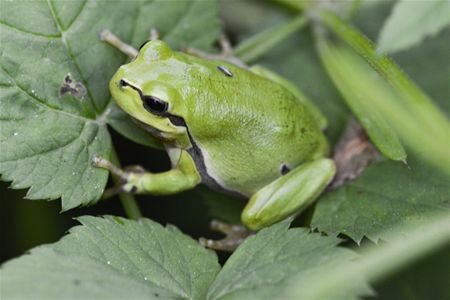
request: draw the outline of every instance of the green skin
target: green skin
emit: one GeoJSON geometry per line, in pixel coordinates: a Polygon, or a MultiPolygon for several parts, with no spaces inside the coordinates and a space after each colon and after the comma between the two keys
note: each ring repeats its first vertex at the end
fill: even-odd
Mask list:
{"type": "Polygon", "coordinates": [[[223,61],[207,60],[171,50],[167,44],[159,40],[146,42],[133,62],[121,66],[110,82],[110,91],[118,105],[153,135],[162,141],[172,162],[172,170],[160,173],[127,172],[123,190],[139,193],[160,194],[174,194],[192,188],[201,183],[216,189],[251,198],[242,213],[242,221],[249,229],[257,230],[294,215],[306,208],[324,189],[335,175],[335,163],[327,157],[329,146],[321,130],[327,123],[318,110],[291,84],[272,72],[257,67],[248,70],[223,61]],[[163,111],[161,101],[167,104],[167,110],[163,111]],[[227,69],[221,71],[218,66],[227,69]]]}

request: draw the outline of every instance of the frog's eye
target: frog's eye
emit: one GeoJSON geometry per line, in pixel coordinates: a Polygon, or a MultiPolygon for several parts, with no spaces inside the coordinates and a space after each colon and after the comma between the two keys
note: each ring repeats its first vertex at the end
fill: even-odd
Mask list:
{"type": "Polygon", "coordinates": [[[158,115],[161,115],[168,111],[168,103],[156,97],[152,96],[145,96],[145,95],[141,97],[143,104],[144,108],[151,113],[158,115]]]}

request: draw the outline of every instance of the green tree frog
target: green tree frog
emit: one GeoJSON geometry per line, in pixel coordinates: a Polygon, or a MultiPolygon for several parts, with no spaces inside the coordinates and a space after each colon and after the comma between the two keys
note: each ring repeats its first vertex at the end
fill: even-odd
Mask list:
{"type": "MultiPolygon", "coordinates": [[[[112,96],[118,105],[152,135],[161,140],[172,163],[172,170],[160,173],[152,173],[144,171],[128,172],[119,170],[104,160],[96,158],[97,166],[108,168],[123,179],[122,191],[160,195],[172,194],[193,188],[202,183],[214,189],[250,199],[241,216],[243,224],[251,230],[257,230],[297,214],[314,201],[332,179],[335,173],[335,163],[327,157],[329,150],[328,142],[322,132],[325,120],[318,110],[290,83],[274,73],[260,67],[244,68],[223,60],[211,60],[174,51],[162,40],[149,40],[138,50],[128,51],[131,57],[138,53],[131,62],[120,67],[111,79],[109,87],[112,96]]],[[[128,47],[114,39],[105,39],[123,49],[128,47]]]]}

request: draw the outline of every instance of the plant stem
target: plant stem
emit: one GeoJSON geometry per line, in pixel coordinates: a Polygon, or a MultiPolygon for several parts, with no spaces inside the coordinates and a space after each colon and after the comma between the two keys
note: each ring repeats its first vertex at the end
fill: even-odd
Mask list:
{"type": "Polygon", "coordinates": [[[307,24],[307,18],[303,16],[297,16],[284,23],[278,25],[263,31],[241,42],[234,50],[235,55],[237,56],[246,63],[252,63],[281,42],[284,39],[290,35],[303,27],[307,24]]]}
{"type": "MultiPolygon", "coordinates": [[[[132,194],[128,193],[119,193],[118,196],[124,209],[125,213],[126,216],[130,219],[136,220],[142,217],[142,214],[135,198],[132,194]]],[[[115,150],[113,146],[111,154],[111,162],[118,167],[122,167],[121,166],[119,159],[115,150]]],[[[112,176],[113,182],[116,184],[120,184],[119,180],[116,176],[112,176]]]]}

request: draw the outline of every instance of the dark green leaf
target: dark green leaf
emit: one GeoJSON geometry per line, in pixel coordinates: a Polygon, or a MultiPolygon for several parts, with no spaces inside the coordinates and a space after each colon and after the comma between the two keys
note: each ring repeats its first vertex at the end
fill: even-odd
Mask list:
{"type": "Polygon", "coordinates": [[[186,45],[207,49],[217,37],[219,32],[216,1],[169,2],[163,1],[48,1],[15,1],[2,6],[0,13],[0,49],[1,53],[0,86],[0,136],[2,147],[0,154],[0,172],[4,181],[11,181],[14,188],[30,188],[27,197],[31,199],[55,199],[61,197],[63,210],[95,202],[100,197],[107,180],[108,172],[91,166],[90,161],[94,154],[109,158],[111,151],[111,141],[105,125],[109,123],[120,132],[141,143],[148,144],[142,131],[128,120],[116,115],[108,116],[114,109],[107,109],[110,98],[108,87],[109,79],[118,67],[125,62],[125,56],[115,49],[99,40],[98,33],[103,29],[108,29],[127,42],[131,42],[136,47],[148,38],[150,28],[156,26],[161,32],[161,37],[177,48],[186,45]],[[61,87],[68,84],[65,80],[66,75],[85,93],[66,92],[62,97],[58,96],[61,87]]]}
{"type": "Polygon", "coordinates": [[[409,162],[409,166],[389,161],[378,162],[370,166],[360,178],[332,192],[326,194],[319,200],[314,213],[311,226],[331,235],[336,235],[343,233],[359,243],[364,236],[374,241],[379,239],[394,240],[399,237],[390,234],[390,229],[396,226],[407,226],[421,220],[426,213],[446,210],[450,210],[449,194],[450,190],[450,181],[448,176],[442,174],[412,158],[409,162]]]}
{"type": "MultiPolygon", "coordinates": [[[[293,276],[290,284],[283,294],[283,299],[292,299],[302,295],[306,299],[345,299],[349,297],[338,297],[339,292],[356,288],[358,284],[357,278],[364,278],[372,283],[384,278],[393,273],[403,269],[414,262],[450,245],[450,216],[447,212],[440,214],[430,214],[414,225],[410,224],[405,231],[403,226],[391,228],[396,233],[397,239],[393,242],[380,245],[367,244],[358,250],[359,258],[351,263],[340,261],[335,264],[319,267],[308,274],[308,277],[293,276]]],[[[405,297],[394,297],[390,299],[402,299],[405,297]]],[[[428,294],[425,299],[430,298],[428,294]]],[[[408,295],[407,299],[412,298],[408,295]]]]}
{"type": "Polygon", "coordinates": [[[132,221],[117,217],[108,216],[104,218],[82,217],[78,220],[84,225],[72,228],[69,234],[56,243],[36,248],[27,254],[4,264],[1,271],[2,281],[2,296],[6,298],[25,298],[56,299],[81,298],[174,299],[199,299],[204,298],[208,287],[213,280],[220,267],[214,252],[207,250],[172,226],[164,227],[147,219],[132,221]]]}
{"type": "Polygon", "coordinates": [[[383,300],[398,299],[450,299],[450,280],[448,268],[442,267],[450,265],[450,242],[448,245],[426,257],[419,259],[414,263],[401,271],[390,276],[387,276],[374,286],[377,293],[378,298],[383,300]]]}
{"type": "MultiPolygon", "coordinates": [[[[303,228],[293,228],[288,230],[289,222],[282,222],[258,232],[255,236],[249,238],[236,250],[226,263],[208,291],[207,299],[285,299],[280,295],[280,291],[288,286],[289,281],[294,275],[298,278],[308,277],[308,274],[322,267],[343,262],[350,263],[356,256],[352,251],[337,246],[340,240],[336,238],[326,237],[303,228]]],[[[370,294],[370,290],[362,278],[355,280],[355,285],[353,289],[339,291],[339,297],[347,299],[355,299],[359,295],[370,294]]],[[[305,295],[300,293],[296,295],[297,299],[304,299],[305,295]]]]}

